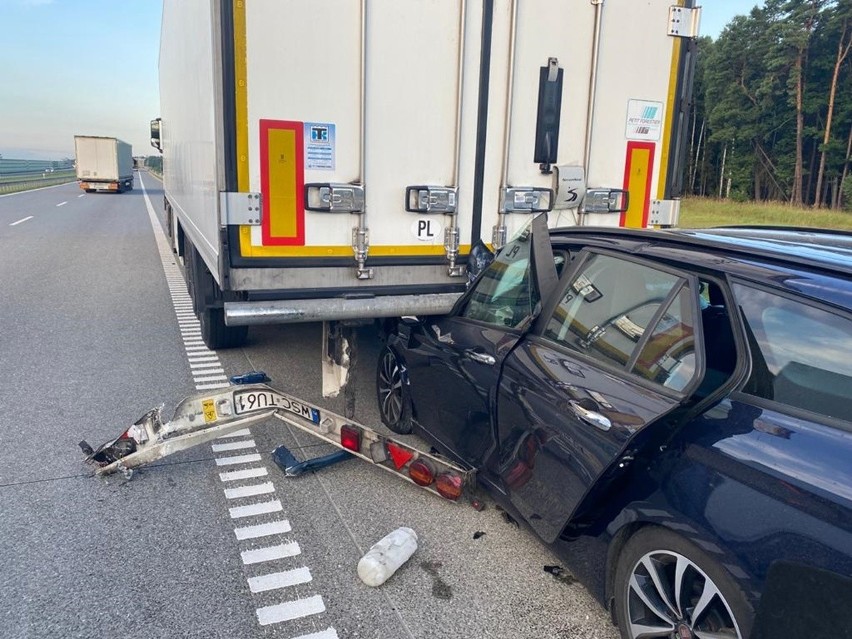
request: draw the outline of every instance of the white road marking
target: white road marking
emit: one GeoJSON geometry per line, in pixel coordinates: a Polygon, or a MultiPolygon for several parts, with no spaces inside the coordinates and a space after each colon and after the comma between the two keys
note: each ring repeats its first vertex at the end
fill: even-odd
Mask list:
{"type": "Polygon", "coordinates": [[[270,513],[277,512],[281,512],[283,508],[280,500],[274,500],[267,502],[262,502],[248,505],[229,508],[229,514],[232,519],[236,519],[270,513]]]}
{"type": "Polygon", "coordinates": [[[249,440],[245,441],[241,441],[219,444],[213,444],[211,447],[214,452],[220,452],[238,450],[250,448],[254,448],[256,445],[254,440],[249,440]]]}
{"type": "Polygon", "coordinates": [[[87,195],[84,193],[77,196],[79,198],[85,197],[87,195]]]}
{"type": "Polygon", "coordinates": [[[218,358],[215,354],[211,355],[205,355],[188,355],[187,358],[190,364],[195,363],[214,363],[219,364],[218,358]]]}
{"type": "Polygon", "coordinates": [[[288,520],[280,520],[262,524],[237,528],[234,531],[237,539],[242,540],[251,539],[279,534],[285,534],[292,531],[288,520]]]}
{"type": "Polygon", "coordinates": [[[234,456],[228,457],[216,458],[215,461],[218,466],[241,464],[242,463],[256,462],[261,460],[261,454],[247,454],[245,455],[234,456]]]}
{"type": "Polygon", "coordinates": [[[311,582],[312,578],[310,571],[307,567],[302,567],[296,569],[248,578],[249,587],[252,593],[257,593],[311,582]]]}
{"type": "Polygon", "coordinates": [[[208,369],[202,372],[217,373],[225,373],[221,366],[220,362],[216,361],[210,361],[206,362],[202,361],[203,362],[190,362],[190,368],[194,370],[199,369],[208,369]]]}
{"type": "Polygon", "coordinates": [[[312,633],[308,635],[302,635],[293,639],[340,639],[336,631],[333,627],[331,627],[325,630],[316,633],[312,633]]]}
{"type": "Polygon", "coordinates": [[[64,201],[56,205],[56,207],[60,207],[68,203],[66,202],[68,201],[64,201]]]}
{"type": "Polygon", "coordinates": [[[17,221],[9,224],[9,226],[15,226],[31,219],[35,216],[28,216],[17,221]]]}
{"type": "Polygon", "coordinates": [[[325,611],[325,606],[322,598],[319,594],[311,597],[266,607],[258,608],[256,611],[260,625],[267,625],[295,619],[320,613],[325,611]]]}
{"type": "Polygon", "coordinates": [[[256,467],[247,469],[224,472],[219,474],[220,480],[224,482],[267,476],[269,471],[264,467],[256,467]]]}
{"type": "Polygon", "coordinates": [[[244,428],[239,430],[224,434],[216,438],[219,439],[231,438],[236,437],[251,436],[251,432],[248,428],[244,428]]]}
{"type": "Polygon", "coordinates": [[[228,383],[216,383],[212,384],[196,384],[196,390],[209,390],[227,388],[231,385],[228,383]]]}
{"type": "Polygon", "coordinates": [[[207,383],[208,382],[215,382],[220,381],[225,382],[229,379],[224,375],[220,375],[202,376],[206,371],[199,371],[202,375],[194,374],[194,381],[197,382],[207,383]]]}
{"type": "Polygon", "coordinates": [[[227,499],[232,499],[256,496],[275,492],[274,485],[270,482],[265,482],[267,483],[239,487],[230,489],[225,489],[225,495],[227,499]]]}
{"type": "Polygon", "coordinates": [[[246,551],[241,552],[241,556],[243,563],[247,565],[296,556],[302,553],[298,543],[294,541],[283,544],[246,551]]]}

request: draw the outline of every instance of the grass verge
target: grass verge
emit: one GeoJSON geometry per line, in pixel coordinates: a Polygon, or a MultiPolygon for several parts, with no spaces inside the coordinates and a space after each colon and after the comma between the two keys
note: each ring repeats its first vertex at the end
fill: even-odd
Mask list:
{"type": "Polygon", "coordinates": [[[761,203],[751,202],[738,202],[705,198],[686,198],[682,200],[679,225],[684,228],[696,228],[726,225],[762,225],[812,227],[852,230],[852,212],[805,208],[797,208],[778,202],[761,203]]]}

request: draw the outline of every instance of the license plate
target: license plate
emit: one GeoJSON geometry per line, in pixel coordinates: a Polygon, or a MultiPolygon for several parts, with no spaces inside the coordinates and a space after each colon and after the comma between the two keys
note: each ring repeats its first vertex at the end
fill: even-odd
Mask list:
{"type": "Polygon", "coordinates": [[[320,412],[314,408],[292,399],[266,391],[250,391],[235,394],[236,414],[242,414],[272,408],[278,408],[286,410],[314,423],[320,423],[320,412]]]}

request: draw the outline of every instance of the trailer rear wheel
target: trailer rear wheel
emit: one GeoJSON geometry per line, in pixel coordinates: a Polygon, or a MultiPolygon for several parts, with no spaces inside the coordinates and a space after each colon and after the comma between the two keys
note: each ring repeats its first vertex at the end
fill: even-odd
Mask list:
{"type": "Polygon", "coordinates": [[[226,324],[224,318],[224,310],[222,306],[222,293],[209,270],[195,247],[188,243],[188,258],[186,262],[186,275],[188,291],[193,301],[193,308],[199,320],[202,339],[207,347],[214,350],[218,349],[239,347],[245,343],[248,333],[248,326],[231,327],[226,324]]]}

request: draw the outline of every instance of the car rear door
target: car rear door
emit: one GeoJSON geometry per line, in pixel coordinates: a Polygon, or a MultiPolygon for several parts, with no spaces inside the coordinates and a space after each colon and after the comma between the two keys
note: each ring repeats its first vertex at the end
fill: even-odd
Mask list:
{"type": "Polygon", "coordinates": [[[585,494],[609,466],[629,461],[621,457],[631,439],[653,422],[685,401],[700,382],[704,365],[698,332],[700,308],[697,279],[687,273],[603,251],[585,253],[575,260],[576,267],[563,279],[562,288],[541,315],[533,334],[527,336],[506,359],[497,397],[498,453],[489,460],[489,470],[500,479],[514,504],[543,539],[553,542],[585,494]]]}
{"type": "Polygon", "coordinates": [[[410,395],[417,422],[436,439],[461,459],[478,467],[484,454],[492,448],[495,441],[492,416],[498,380],[504,360],[529,328],[539,307],[541,291],[550,292],[556,284],[556,271],[545,219],[541,215],[505,246],[448,316],[425,318],[416,337],[410,340],[405,354],[410,395]]]}

